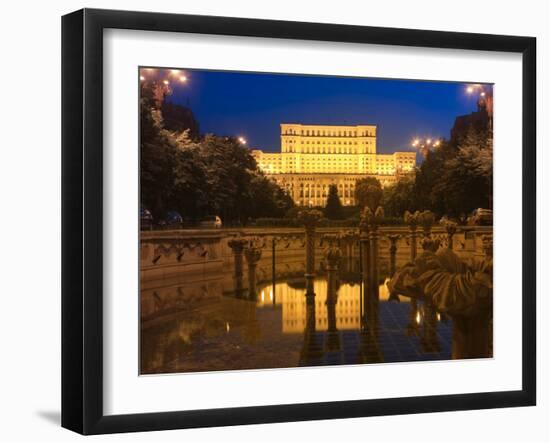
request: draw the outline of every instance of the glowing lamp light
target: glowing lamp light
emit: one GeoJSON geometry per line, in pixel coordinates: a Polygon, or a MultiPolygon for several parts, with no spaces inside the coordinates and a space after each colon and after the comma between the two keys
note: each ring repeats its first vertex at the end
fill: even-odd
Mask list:
{"type": "Polygon", "coordinates": [[[472,86],[468,86],[466,90],[466,91],[468,94],[472,94],[474,91],[474,87],[472,86]]]}
{"type": "Polygon", "coordinates": [[[145,77],[144,76],[140,76],[140,80],[143,81],[145,80],[145,77]]]}
{"type": "Polygon", "coordinates": [[[485,97],[486,93],[485,92],[481,92],[480,96],[481,94],[481,97],[485,97]]]}
{"type": "Polygon", "coordinates": [[[185,83],[187,81],[187,77],[185,76],[180,76],[179,78],[180,82],[185,83]]]}
{"type": "Polygon", "coordinates": [[[242,144],[246,144],[247,142],[247,141],[244,137],[240,136],[242,137],[238,137],[238,141],[242,144]]]}
{"type": "Polygon", "coordinates": [[[164,80],[163,82],[165,85],[169,85],[169,81],[168,80],[164,80]]]}
{"type": "Polygon", "coordinates": [[[175,75],[179,74],[180,71],[177,69],[171,69],[170,72],[175,75]]]}
{"type": "Polygon", "coordinates": [[[429,138],[426,140],[427,144],[431,144],[432,140],[429,138]]]}

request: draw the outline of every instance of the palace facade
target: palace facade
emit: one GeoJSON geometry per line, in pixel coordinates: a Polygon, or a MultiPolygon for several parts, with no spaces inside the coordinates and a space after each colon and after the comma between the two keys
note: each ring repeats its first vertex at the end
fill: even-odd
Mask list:
{"type": "Polygon", "coordinates": [[[287,190],[297,205],[310,206],[325,206],[329,186],[333,184],[337,186],[340,199],[343,205],[355,205],[354,193],[356,180],[370,176],[378,178],[383,186],[394,183],[399,176],[413,170],[416,164],[416,152],[396,152],[392,154],[377,154],[377,125],[338,126],[290,124],[281,124],[281,153],[268,153],[254,148],[252,153],[261,169],[269,176],[276,180],[280,186],[287,190]]]}

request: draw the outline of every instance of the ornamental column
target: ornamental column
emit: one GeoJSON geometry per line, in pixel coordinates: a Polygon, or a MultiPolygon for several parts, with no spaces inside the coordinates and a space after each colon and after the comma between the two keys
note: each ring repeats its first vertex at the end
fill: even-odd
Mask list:
{"type": "Polygon", "coordinates": [[[338,295],[338,285],[337,276],[338,266],[342,257],[342,253],[338,245],[339,235],[325,235],[322,239],[328,241],[329,246],[325,249],[325,253],[327,276],[327,297],[326,301],[327,311],[327,350],[332,351],[339,350],[341,346],[337,328],[336,308],[338,295]]]}
{"type": "Polygon", "coordinates": [[[449,220],[445,220],[443,224],[447,234],[447,248],[451,250],[453,249],[453,238],[457,230],[457,223],[449,220]]]}
{"type": "MultiPolygon", "coordinates": [[[[392,278],[396,271],[396,264],[397,242],[401,236],[398,234],[390,234],[386,237],[389,239],[390,243],[389,253],[390,257],[390,278],[392,278]]],[[[400,301],[399,297],[397,293],[392,290],[389,295],[389,301],[400,301]]]]}
{"type": "Polygon", "coordinates": [[[257,246],[257,242],[252,239],[244,250],[244,255],[247,261],[248,269],[248,281],[249,285],[248,290],[249,296],[251,299],[255,299],[257,295],[256,284],[256,272],[257,264],[260,259],[262,254],[261,247],[257,246]]]}
{"type": "Polygon", "coordinates": [[[298,218],[305,228],[306,267],[305,277],[306,279],[306,300],[309,302],[313,302],[313,297],[315,296],[314,289],[315,267],[315,234],[316,226],[323,214],[317,210],[304,210],[299,212],[298,218]]]}
{"type": "Polygon", "coordinates": [[[365,315],[368,307],[370,297],[369,297],[371,285],[370,284],[370,248],[369,227],[366,212],[368,208],[365,208],[361,214],[359,229],[360,233],[359,235],[360,253],[361,267],[362,289],[363,287],[361,302],[362,309],[361,310],[362,318],[361,316],[362,325],[366,324],[367,320],[365,315]]]}
{"type": "MultiPolygon", "coordinates": [[[[414,263],[417,253],[417,229],[419,222],[420,211],[413,212],[405,211],[404,218],[404,222],[408,225],[409,229],[410,257],[410,262],[414,263]]],[[[418,330],[420,319],[417,300],[414,298],[410,299],[409,321],[407,328],[407,335],[418,335],[418,330]]]]}
{"type": "Polygon", "coordinates": [[[234,256],[234,279],[235,293],[237,297],[240,297],[242,293],[243,267],[243,251],[248,242],[243,238],[235,238],[228,241],[228,246],[232,249],[234,256]]]}
{"type": "Polygon", "coordinates": [[[424,238],[428,238],[431,236],[431,232],[433,225],[435,222],[435,216],[431,211],[427,210],[423,211],[419,214],[419,223],[421,224],[423,231],[424,238]]]}
{"type": "Polygon", "coordinates": [[[389,239],[390,243],[389,253],[390,255],[390,278],[391,276],[392,278],[395,273],[396,269],[396,263],[397,241],[402,237],[398,234],[390,234],[386,237],[389,239]]]}
{"type": "Polygon", "coordinates": [[[379,233],[378,229],[384,217],[384,210],[380,205],[373,214],[371,210],[366,207],[365,214],[369,227],[370,235],[370,242],[371,256],[370,261],[371,271],[371,281],[373,301],[378,305],[379,297],[379,277],[378,273],[379,269],[379,247],[378,243],[379,237],[379,233]]]}

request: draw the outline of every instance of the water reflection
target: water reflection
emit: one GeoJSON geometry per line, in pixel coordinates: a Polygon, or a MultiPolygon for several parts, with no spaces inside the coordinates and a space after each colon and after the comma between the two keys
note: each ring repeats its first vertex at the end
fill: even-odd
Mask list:
{"type": "Polygon", "coordinates": [[[319,273],[313,281],[313,295],[307,295],[306,278],[289,277],[279,281],[260,281],[253,291],[243,289],[242,282],[232,273],[232,287],[228,290],[223,278],[212,276],[206,284],[204,275],[194,283],[188,279],[185,284],[143,289],[142,299],[141,373],[162,373],[351,364],[441,359],[450,359],[452,322],[446,319],[441,319],[433,309],[421,303],[411,303],[409,298],[389,294],[386,277],[378,282],[379,301],[372,299],[373,290],[363,286],[356,262],[341,265],[341,270],[330,275],[319,273]]]}

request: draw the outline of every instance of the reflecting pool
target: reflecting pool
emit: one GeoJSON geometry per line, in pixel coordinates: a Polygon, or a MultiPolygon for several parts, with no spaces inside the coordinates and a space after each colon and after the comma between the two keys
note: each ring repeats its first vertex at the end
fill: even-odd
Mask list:
{"type": "Polygon", "coordinates": [[[303,276],[291,275],[272,281],[260,280],[253,294],[242,288],[242,281],[227,285],[228,277],[221,275],[201,275],[173,283],[164,280],[150,283],[142,289],[141,356],[141,374],[299,367],[304,366],[358,364],[450,359],[453,326],[451,319],[405,297],[389,293],[387,286],[388,279],[382,276],[378,282],[379,302],[369,303],[368,288],[363,287],[361,276],[351,264],[335,274],[333,285],[326,273],[320,270],[313,282],[315,297],[306,297],[306,281],[303,276]]]}

